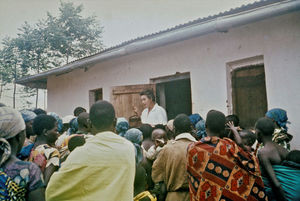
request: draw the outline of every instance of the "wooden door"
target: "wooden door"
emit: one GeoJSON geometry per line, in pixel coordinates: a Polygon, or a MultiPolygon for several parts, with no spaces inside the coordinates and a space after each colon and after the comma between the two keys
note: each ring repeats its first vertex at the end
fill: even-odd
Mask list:
{"type": "Polygon", "coordinates": [[[264,116],[267,111],[267,101],[265,79],[264,65],[258,65],[254,66],[245,67],[238,69],[232,72],[232,91],[233,109],[233,113],[237,115],[240,119],[240,123],[242,127],[250,127],[254,126],[257,119],[264,116]]]}
{"type": "Polygon", "coordinates": [[[141,92],[147,89],[151,89],[155,92],[153,93],[156,94],[155,89],[155,84],[143,84],[139,85],[134,85],[120,86],[112,87],[112,94],[111,101],[114,106],[116,113],[116,117],[125,117],[128,121],[129,117],[130,117],[134,115],[134,111],[133,109],[134,105],[138,110],[140,115],[143,110],[144,109],[141,102],[140,95],[141,92]]]}

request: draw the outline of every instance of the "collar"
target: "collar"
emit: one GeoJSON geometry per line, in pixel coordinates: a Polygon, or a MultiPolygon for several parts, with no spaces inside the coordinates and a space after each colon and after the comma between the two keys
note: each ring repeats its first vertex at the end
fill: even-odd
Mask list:
{"type": "MultiPolygon", "coordinates": [[[[159,104],[155,103],[151,111],[150,112],[155,111],[153,110],[157,110],[155,109],[159,106],[157,105],[159,104]]],[[[148,109],[147,107],[147,112],[149,112],[149,107],[148,109]]]]}
{"type": "Polygon", "coordinates": [[[198,141],[189,133],[182,133],[180,134],[175,137],[175,141],[179,140],[180,139],[187,139],[193,142],[194,142],[198,141]]]}

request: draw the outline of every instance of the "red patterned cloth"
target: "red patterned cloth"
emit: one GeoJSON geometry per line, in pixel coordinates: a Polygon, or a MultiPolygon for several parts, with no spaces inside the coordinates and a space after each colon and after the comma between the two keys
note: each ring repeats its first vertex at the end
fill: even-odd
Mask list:
{"type": "Polygon", "coordinates": [[[226,200],[243,201],[268,200],[267,196],[266,196],[257,158],[244,150],[237,146],[237,144],[230,139],[226,138],[221,139],[217,137],[206,137],[201,139],[201,141],[190,144],[188,148],[188,162],[187,167],[189,182],[189,188],[191,201],[203,201],[226,200]]]}

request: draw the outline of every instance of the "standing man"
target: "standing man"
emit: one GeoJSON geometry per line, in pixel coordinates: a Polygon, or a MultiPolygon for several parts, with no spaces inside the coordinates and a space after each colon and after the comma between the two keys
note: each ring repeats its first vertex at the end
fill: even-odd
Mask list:
{"type": "MultiPolygon", "coordinates": [[[[167,123],[167,115],[165,109],[157,104],[155,101],[155,97],[153,91],[149,89],[146,90],[141,92],[140,95],[142,103],[145,109],[143,111],[141,115],[141,122],[144,124],[149,124],[152,126],[156,126],[154,125],[161,124],[166,125],[167,123]]],[[[136,109],[135,107],[135,112],[137,113],[136,109]]]]}
{"type": "Polygon", "coordinates": [[[186,170],[187,160],[186,156],[187,152],[187,148],[189,144],[197,140],[188,132],[191,132],[191,122],[188,116],[184,114],[180,114],[174,119],[175,135],[175,140],[170,142],[166,145],[163,148],[158,155],[156,160],[154,162],[152,169],[152,178],[155,183],[163,183],[166,187],[167,192],[166,201],[189,201],[189,192],[187,171],[186,170]]]}
{"type": "Polygon", "coordinates": [[[119,200],[126,201],[133,201],[133,188],[135,172],[135,152],[134,147],[131,142],[113,132],[115,125],[115,112],[112,104],[106,101],[98,101],[90,108],[90,119],[92,126],[92,134],[95,135],[93,138],[87,139],[84,145],[75,149],[69,156],[58,172],[53,175],[48,185],[46,192],[47,201],[64,201],[68,200],[77,201],[94,201],[98,200],[113,201],[119,200]]]}

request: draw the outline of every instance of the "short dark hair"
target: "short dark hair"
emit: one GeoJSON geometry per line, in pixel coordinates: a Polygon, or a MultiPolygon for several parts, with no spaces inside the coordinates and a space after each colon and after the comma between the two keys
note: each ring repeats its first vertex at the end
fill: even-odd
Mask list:
{"type": "Polygon", "coordinates": [[[47,112],[46,111],[40,108],[37,108],[32,111],[37,115],[45,114],[46,116],[47,112]]]}
{"type": "Polygon", "coordinates": [[[269,118],[265,117],[261,117],[263,118],[258,119],[255,125],[255,128],[259,130],[260,132],[261,130],[262,135],[265,136],[272,136],[273,133],[275,128],[274,122],[269,118]]]}
{"type": "Polygon", "coordinates": [[[189,118],[186,114],[180,114],[176,116],[173,123],[174,125],[176,134],[184,133],[186,132],[190,132],[191,130],[191,122],[189,118]]]}
{"type": "Polygon", "coordinates": [[[81,114],[82,112],[86,112],[86,109],[82,107],[76,107],[73,112],[74,116],[78,117],[80,113],[81,114]]]}
{"type": "Polygon", "coordinates": [[[44,129],[49,130],[53,129],[54,128],[57,121],[56,120],[53,116],[42,114],[40,114],[34,119],[33,124],[33,128],[34,134],[38,135],[42,135],[44,129]]]}
{"type": "Polygon", "coordinates": [[[152,89],[148,89],[143,91],[140,93],[140,96],[145,95],[154,102],[155,102],[155,97],[154,93],[152,89]]]}
{"type": "Polygon", "coordinates": [[[234,114],[226,116],[226,123],[230,122],[231,120],[236,128],[237,126],[238,128],[240,120],[239,119],[237,115],[234,114]]]}
{"type": "Polygon", "coordinates": [[[222,112],[214,110],[210,110],[207,114],[206,121],[206,128],[208,128],[211,132],[221,134],[223,135],[224,134],[225,126],[226,119],[224,114],[222,112]]]}
{"type": "Polygon", "coordinates": [[[145,139],[150,138],[151,140],[151,136],[153,129],[151,125],[147,124],[143,124],[138,128],[143,134],[143,139],[145,139]]]}
{"type": "Polygon", "coordinates": [[[85,143],[86,142],[84,137],[82,136],[75,136],[71,137],[71,138],[68,143],[68,148],[71,153],[76,147],[84,145],[85,143]]]}
{"type": "Polygon", "coordinates": [[[250,146],[251,146],[255,143],[256,139],[256,137],[255,132],[254,134],[251,130],[247,129],[245,129],[239,132],[239,133],[242,139],[245,139],[246,142],[245,145],[250,146]]]}
{"type": "Polygon", "coordinates": [[[114,123],[115,119],[115,111],[113,105],[107,101],[100,100],[102,101],[98,101],[94,104],[92,106],[90,110],[89,116],[92,124],[95,128],[100,129],[106,129],[110,127],[114,123]]]}

